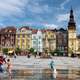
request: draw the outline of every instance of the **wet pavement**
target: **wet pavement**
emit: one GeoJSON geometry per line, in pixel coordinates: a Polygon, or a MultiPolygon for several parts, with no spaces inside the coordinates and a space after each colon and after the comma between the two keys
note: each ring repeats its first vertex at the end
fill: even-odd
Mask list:
{"type": "Polygon", "coordinates": [[[44,69],[46,70],[42,70],[40,73],[40,70],[36,70],[31,73],[30,71],[26,70],[14,70],[12,71],[12,75],[10,76],[9,77],[8,73],[6,73],[0,74],[0,80],[80,80],[80,69],[78,70],[79,69],[66,70],[68,69],[62,70],[64,69],[60,70],[62,69],[57,69],[57,74],[53,74],[53,71],[49,69],[44,69]]]}
{"type": "Polygon", "coordinates": [[[12,74],[10,77],[9,74],[7,72],[3,73],[0,73],[0,80],[80,80],[80,59],[76,58],[59,57],[54,57],[51,59],[37,59],[31,58],[29,59],[24,56],[22,57],[23,56],[18,56],[16,59],[12,58],[11,57],[12,63],[12,67],[13,65],[12,70],[12,74]],[[57,74],[53,74],[53,72],[50,68],[50,63],[53,59],[55,66],[55,67],[57,70],[57,74]]]}

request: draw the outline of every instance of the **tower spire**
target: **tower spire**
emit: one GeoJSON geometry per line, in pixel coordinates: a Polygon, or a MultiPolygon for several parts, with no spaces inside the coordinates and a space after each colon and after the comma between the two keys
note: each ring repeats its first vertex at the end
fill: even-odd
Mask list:
{"type": "Polygon", "coordinates": [[[74,23],[74,19],[73,10],[71,7],[70,14],[70,21],[68,22],[73,23],[74,23]]]}
{"type": "Polygon", "coordinates": [[[75,27],[76,30],[76,28],[74,18],[73,11],[72,7],[71,7],[69,20],[68,27],[75,27]]]}

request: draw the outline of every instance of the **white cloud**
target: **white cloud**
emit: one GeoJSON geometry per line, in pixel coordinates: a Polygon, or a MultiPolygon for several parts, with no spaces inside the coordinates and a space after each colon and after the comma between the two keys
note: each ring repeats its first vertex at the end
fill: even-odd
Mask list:
{"type": "Polygon", "coordinates": [[[67,21],[69,20],[69,13],[65,14],[61,14],[56,17],[58,21],[58,22],[67,21]]]}
{"type": "MultiPolygon", "coordinates": [[[[40,5],[37,0],[32,0],[34,1],[30,0],[0,0],[0,17],[1,21],[3,21],[8,18],[10,18],[14,20],[14,18],[21,17],[25,17],[27,12],[28,12],[29,10],[32,15],[43,13],[45,12],[45,13],[49,11],[49,9],[48,5],[40,5]],[[25,11],[26,9],[26,13],[25,11]]],[[[42,18],[39,16],[34,16],[41,20],[42,18]]]]}
{"type": "Polygon", "coordinates": [[[60,6],[61,9],[64,9],[64,6],[71,0],[64,0],[64,1],[60,6]]]}
{"type": "Polygon", "coordinates": [[[22,15],[24,13],[23,9],[25,5],[25,2],[26,4],[28,0],[26,0],[26,3],[25,0],[0,0],[0,17],[5,17],[18,15],[22,15]]]}
{"type": "Polygon", "coordinates": [[[42,13],[50,11],[49,10],[49,9],[48,5],[42,5],[42,7],[39,3],[35,2],[37,3],[32,2],[31,4],[28,4],[27,8],[30,12],[38,14],[38,13],[42,13]]]}
{"type": "Polygon", "coordinates": [[[58,26],[54,24],[46,24],[44,25],[46,29],[53,29],[58,28],[58,26]]]}

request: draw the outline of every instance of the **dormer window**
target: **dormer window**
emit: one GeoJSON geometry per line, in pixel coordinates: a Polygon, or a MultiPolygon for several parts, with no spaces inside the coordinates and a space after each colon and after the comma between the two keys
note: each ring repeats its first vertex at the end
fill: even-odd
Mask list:
{"type": "Polygon", "coordinates": [[[27,29],[23,28],[22,27],[21,32],[25,32],[26,30],[27,29]]]}
{"type": "Polygon", "coordinates": [[[10,29],[9,32],[12,32],[10,29]]]}

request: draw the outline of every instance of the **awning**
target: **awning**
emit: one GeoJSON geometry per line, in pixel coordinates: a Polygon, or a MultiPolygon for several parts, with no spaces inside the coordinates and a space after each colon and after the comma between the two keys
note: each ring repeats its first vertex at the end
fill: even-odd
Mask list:
{"type": "Polygon", "coordinates": [[[13,51],[8,51],[8,53],[13,53],[13,51]]]}

